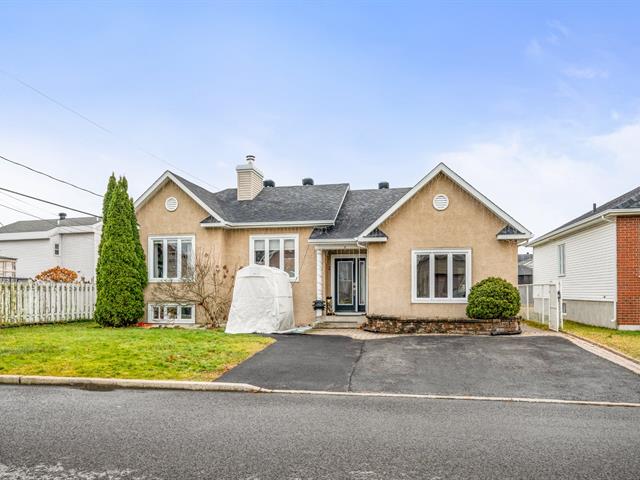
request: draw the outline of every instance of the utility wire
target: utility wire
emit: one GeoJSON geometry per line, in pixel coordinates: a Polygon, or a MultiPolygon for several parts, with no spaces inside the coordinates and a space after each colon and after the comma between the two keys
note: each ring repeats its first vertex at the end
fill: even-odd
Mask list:
{"type": "Polygon", "coordinates": [[[88,189],[84,188],[72,183],[49,174],[31,167],[22,163],[12,160],[0,154],[0,159],[4,160],[8,162],[22,167],[31,171],[47,177],[54,180],[67,185],[91,194],[97,197],[103,198],[103,196],[88,189]]]}
{"type": "MultiPolygon", "coordinates": [[[[38,220],[44,221],[54,226],[59,226],[58,220],[46,219],[22,210],[0,203],[0,206],[13,211],[19,213],[29,216],[38,220]]],[[[84,226],[77,224],[73,224],[71,220],[64,220],[68,223],[72,223],[69,225],[63,225],[63,227],[70,229],[74,231],[82,233],[86,233],[86,232],[75,227],[84,226]]]]}
{"type": "Polygon", "coordinates": [[[80,210],[67,206],[46,200],[36,197],[11,190],[6,188],[0,187],[0,190],[11,193],[28,198],[41,202],[49,204],[63,208],[94,217],[101,218],[101,216],[88,212],[80,210]]]}
{"type": "Polygon", "coordinates": [[[0,194],[5,197],[12,200],[19,202],[29,207],[44,211],[48,214],[53,215],[57,215],[57,213],[55,213],[50,210],[40,207],[37,206],[32,203],[29,202],[11,194],[1,191],[0,190],[0,194]]]}
{"type": "Polygon", "coordinates": [[[147,150],[126,136],[121,136],[112,130],[102,125],[76,110],[62,103],[41,90],[31,85],[15,75],[1,68],[0,73],[1,73],[17,82],[67,111],[77,116],[104,132],[120,140],[124,140],[138,150],[147,155],[168,165],[184,174],[189,176],[215,189],[219,189],[218,187],[182,169],[176,165],[161,157],[147,150]]]}

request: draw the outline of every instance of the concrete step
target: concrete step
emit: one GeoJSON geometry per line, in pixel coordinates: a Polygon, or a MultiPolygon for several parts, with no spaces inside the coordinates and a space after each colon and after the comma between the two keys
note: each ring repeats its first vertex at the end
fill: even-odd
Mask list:
{"type": "Polygon", "coordinates": [[[313,327],[319,329],[354,329],[358,328],[361,322],[353,321],[337,321],[339,322],[323,321],[325,322],[320,322],[313,327]]]}

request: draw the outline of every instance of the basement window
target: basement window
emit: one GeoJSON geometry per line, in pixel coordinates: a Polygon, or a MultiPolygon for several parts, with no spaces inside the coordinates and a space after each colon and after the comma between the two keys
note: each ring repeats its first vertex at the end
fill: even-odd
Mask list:
{"type": "Polygon", "coordinates": [[[466,303],[468,293],[471,283],[471,250],[454,249],[450,250],[412,250],[412,303],[466,303]]]}
{"type": "Polygon", "coordinates": [[[148,309],[148,323],[169,323],[191,324],[195,323],[195,305],[163,304],[149,304],[148,309]]]}

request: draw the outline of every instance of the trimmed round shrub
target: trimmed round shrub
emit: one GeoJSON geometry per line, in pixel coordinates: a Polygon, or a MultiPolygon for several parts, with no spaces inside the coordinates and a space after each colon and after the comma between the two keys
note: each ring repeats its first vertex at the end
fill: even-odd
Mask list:
{"type": "Polygon", "coordinates": [[[466,313],[468,317],[476,319],[506,319],[515,317],[520,312],[520,296],[518,290],[512,284],[501,278],[493,277],[489,277],[475,284],[471,289],[468,298],[468,304],[466,309],[466,313]]]}

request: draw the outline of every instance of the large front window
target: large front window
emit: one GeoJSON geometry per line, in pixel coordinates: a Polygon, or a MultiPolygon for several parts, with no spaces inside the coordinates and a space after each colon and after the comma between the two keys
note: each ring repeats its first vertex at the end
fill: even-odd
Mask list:
{"type": "Polygon", "coordinates": [[[455,250],[416,250],[412,252],[412,302],[417,303],[465,303],[471,282],[471,252],[467,250],[455,250]]]}
{"type": "Polygon", "coordinates": [[[165,280],[187,278],[192,274],[194,267],[194,237],[190,236],[188,237],[153,237],[149,238],[149,248],[151,261],[149,263],[149,276],[151,280],[165,280]]]}
{"type": "Polygon", "coordinates": [[[250,261],[252,265],[263,265],[278,268],[287,272],[291,280],[296,280],[298,275],[298,235],[293,236],[251,236],[250,241],[250,261]]]}

